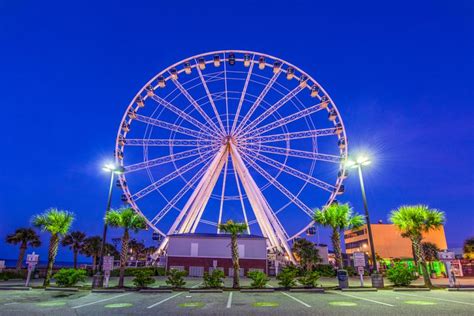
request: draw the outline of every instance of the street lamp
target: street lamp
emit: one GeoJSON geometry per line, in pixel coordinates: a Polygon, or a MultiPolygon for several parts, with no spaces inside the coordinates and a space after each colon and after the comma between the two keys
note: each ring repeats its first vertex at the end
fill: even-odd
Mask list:
{"type": "MultiPolygon", "coordinates": [[[[372,263],[372,271],[376,273],[377,282],[382,282],[382,288],[383,286],[383,278],[381,281],[378,279],[379,275],[379,272],[377,264],[372,232],[367,202],[364,183],[363,179],[362,168],[363,167],[371,164],[371,160],[365,155],[360,155],[354,160],[349,160],[345,163],[348,168],[358,169],[359,178],[363,201],[366,221],[369,238],[369,242],[370,246],[372,263]]],[[[372,273],[372,282],[374,285],[374,276],[372,273]]]]}
{"type": "MultiPolygon", "coordinates": [[[[107,224],[104,217],[104,226],[103,231],[102,242],[100,251],[99,256],[99,260],[97,272],[94,276],[92,286],[94,288],[103,287],[104,276],[102,271],[103,259],[104,250],[105,250],[107,231],[107,224]]],[[[114,182],[115,174],[122,174],[124,171],[124,167],[109,163],[103,166],[102,170],[106,172],[110,173],[110,182],[108,196],[106,211],[105,215],[110,211],[112,196],[114,182]]]]}

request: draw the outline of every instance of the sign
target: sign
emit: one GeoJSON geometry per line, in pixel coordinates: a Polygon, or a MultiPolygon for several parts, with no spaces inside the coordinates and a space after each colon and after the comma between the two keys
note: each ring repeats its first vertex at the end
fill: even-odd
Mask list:
{"type": "Polygon", "coordinates": [[[104,256],[103,259],[103,271],[112,271],[114,266],[114,257],[112,256],[104,256]]]}
{"type": "Polygon", "coordinates": [[[27,278],[25,284],[25,286],[28,286],[30,281],[31,274],[34,270],[39,260],[39,255],[35,254],[35,252],[32,253],[27,255],[26,264],[27,262],[28,267],[28,271],[27,278]]]}
{"type": "Polygon", "coordinates": [[[5,260],[0,260],[0,272],[2,272],[5,267],[5,260]]]}
{"type": "Polygon", "coordinates": [[[354,266],[357,267],[364,267],[366,266],[365,253],[361,252],[354,252],[353,255],[354,266]]]}
{"type": "Polygon", "coordinates": [[[448,261],[453,260],[455,259],[455,255],[454,252],[450,251],[441,251],[443,252],[438,252],[438,257],[440,261],[448,261]]]}
{"type": "Polygon", "coordinates": [[[365,271],[364,267],[360,266],[359,266],[357,270],[358,270],[358,274],[363,275],[365,271]]]}

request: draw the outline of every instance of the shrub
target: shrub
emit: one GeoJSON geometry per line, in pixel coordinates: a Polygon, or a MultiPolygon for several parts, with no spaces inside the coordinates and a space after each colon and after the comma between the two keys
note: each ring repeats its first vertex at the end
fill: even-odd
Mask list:
{"type": "Polygon", "coordinates": [[[251,287],[258,288],[264,288],[269,280],[270,280],[264,272],[260,271],[252,271],[247,273],[247,277],[248,277],[252,280],[251,287]]]}
{"type": "Polygon", "coordinates": [[[320,276],[327,277],[332,277],[336,276],[336,272],[333,266],[329,264],[318,264],[320,265],[316,265],[315,269],[312,271],[316,271],[319,272],[320,276]]]}
{"type": "MultiPolygon", "coordinates": [[[[163,276],[167,273],[165,273],[165,269],[162,267],[129,267],[125,269],[125,276],[135,276],[135,272],[139,270],[142,271],[148,271],[150,272],[152,276],[163,276]]],[[[116,270],[111,271],[111,276],[115,277],[119,276],[119,269],[114,269],[116,270]]]]}
{"type": "Polygon", "coordinates": [[[306,287],[316,287],[318,283],[320,276],[319,272],[315,271],[307,271],[304,275],[298,278],[299,283],[306,287]]]}
{"type": "Polygon", "coordinates": [[[52,277],[56,280],[56,284],[61,287],[68,287],[76,285],[79,281],[84,282],[86,278],[86,271],[81,269],[66,269],[62,268],[52,277]]]}
{"type": "Polygon", "coordinates": [[[7,280],[14,279],[24,279],[25,277],[25,272],[23,271],[19,272],[13,271],[2,271],[4,272],[0,272],[0,280],[9,281],[7,280]]]}
{"type": "Polygon", "coordinates": [[[187,276],[187,271],[181,271],[174,269],[172,269],[168,271],[168,279],[166,280],[166,284],[167,284],[174,288],[183,288],[186,283],[184,280],[184,277],[187,276]]]}
{"type": "Polygon", "coordinates": [[[145,288],[149,285],[155,283],[155,279],[152,276],[152,272],[147,270],[140,269],[140,270],[135,271],[135,277],[133,280],[134,285],[139,288],[145,288]]]}
{"type": "Polygon", "coordinates": [[[280,285],[285,288],[295,287],[296,283],[296,279],[298,272],[298,270],[288,266],[283,268],[277,276],[277,280],[279,280],[279,285],[280,285]]]}
{"type": "Polygon", "coordinates": [[[218,288],[223,286],[223,284],[224,272],[218,269],[214,269],[210,274],[207,272],[204,273],[204,287],[209,288],[218,288]]]}
{"type": "Polygon", "coordinates": [[[415,269],[401,262],[395,262],[394,265],[387,270],[387,278],[396,286],[406,286],[410,285],[412,281],[416,279],[415,273],[415,269]]]}

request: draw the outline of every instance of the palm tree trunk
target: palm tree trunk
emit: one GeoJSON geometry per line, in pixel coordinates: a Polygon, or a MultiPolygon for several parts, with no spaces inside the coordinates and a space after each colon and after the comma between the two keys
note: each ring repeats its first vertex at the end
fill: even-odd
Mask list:
{"type": "Polygon", "coordinates": [[[331,240],[333,245],[335,255],[336,265],[339,269],[343,269],[343,263],[341,250],[340,241],[340,234],[338,230],[334,228],[331,236],[331,240]]]}
{"type": "Polygon", "coordinates": [[[427,287],[432,287],[432,285],[424,256],[421,246],[421,238],[419,237],[414,237],[413,239],[412,237],[412,242],[415,254],[416,260],[416,261],[421,267],[425,285],[427,287]]]}
{"type": "Polygon", "coordinates": [[[20,250],[18,258],[16,265],[16,271],[19,272],[21,271],[22,265],[22,264],[27,247],[27,243],[26,242],[22,242],[21,247],[20,245],[20,250]]]}
{"type": "Polygon", "coordinates": [[[92,267],[94,272],[96,272],[97,257],[98,256],[94,255],[91,257],[93,258],[92,267]]]}
{"type": "Polygon", "coordinates": [[[232,256],[234,273],[233,278],[233,288],[239,288],[240,286],[240,273],[239,256],[238,249],[237,236],[236,234],[232,234],[231,238],[232,250],[232,256]]]}
{"type": "Polygon", "coordinates": [[[43,286],[49,286],[55,259],[57,254],[59,243],[59,238],[58,234],[52,234],[50,241],[48,252],[48,260],[46,274],[43,286]]]}
{"type": "Polygon", "coordinates": [[[129,233],[128,229],[125,229],[122,239],[121,251],[120,260],[120,267],[119,282],[118,286],[123,288],[124,284],[124,281],[125,267],[127,260],[128,253],[129,233]]]}
{"type": "Polygon", "coordinates": [[[75,249],[73,251],[73,260],[74,264],[73,262],[74,269],[77,269],[77,261],[78,251],[79,250],[75,249]]]}

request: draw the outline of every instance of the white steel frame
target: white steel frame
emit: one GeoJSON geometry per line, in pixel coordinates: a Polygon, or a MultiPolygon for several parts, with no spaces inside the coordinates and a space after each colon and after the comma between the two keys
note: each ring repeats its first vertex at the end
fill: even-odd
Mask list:
{"type": "Polygon", "coordinates": [[[230,51],[218,51],[194,56],[170,66],[151,79],[137,94],[128,107],[121,122],[115,145],[116,162],[125,168],[125,172],[119,179],[127,201],[136,212],[142,215],[153,230],[165,237],[158,251],[163,251],[168,243],[167,235],[175,233],[195,233],[199,223],[216,226],[219,234],[219,225],[222,221],[226,197],[226,183],[230,167],[233,171],[244,218],[248,226],[247,233],[251,232],[244,200],[248,199],[260,230],[267,239],[269,248],[286,254],[294,262],[289,242],[312,225],[313,210],[274,175],[265,170],[269,166],[285,174],[299,179],[317,189],[328,191],[328,199],[320,204],[332,202],[341,190],[345,172],[344,163],[347,156],[347,140],[343,122],[336,106],[324,89],[309,75],[294,65],[273,56],[249,51],[230,51]],[[253,173],[259,174],[309,217],[307,223],[301,231],[289,236],[272,207],[272,202],[263,195],[263,188],[256,183],[253,173]],[[144,215],[136,202],[181,176],[194,168],[199,169],[154,217],[149,218],[144,215]],[[331,184],[267,156],[269,154],[340,165],[340,173],[335,183],[331,184]],[[327,137],[333,136],[343,141],[337,155],[294,149],[273,144],[279,141],[289,142],[296,139],[327,137]],[[298,131],[274,133],[274,129],[286,127],[291,122],[305,119],[320,110],[335,111],[334,127],[319,129],[310,128],[298,131]],[[170,162],[177,166],[175,170],[153,181],[146,187],[132,190],[127,183],[127,176],[131,173],[156,167],[170,162]],[[265,58],[265,67],[272,67],[275,61],[281,65],[268,80],[247,111],[243,111],[243,104],[249,95],[248,87],[256,82],[254,73],[258,71],[260,57],[265,58]],[[284,77],[290,67],[294,69],[296,84],[282,93],[278,100],[255,117],[256,110],[265,102],[266,97],[278,84],[279,77],[284,77]],[[233,80],[227,64],[231,53],[235,54],[235,62],[242,63],[246,57],[249,63],[241,91],[228,91],[228,80],[233,80]],[[201,219],[220,175],[223,179],[220,197],[218,223],[201,219]],[[147,128],[157,128],[169,131],[174,136],[169,138],[126,138],[133,124],[146,124],[147,128]],[[284,116],[277,113],[289,102],[295,102],[300,94],[310,92],[312,86],[317,86],[319,90],[312,104],[305,104],[296,112],[284,116]],[[174,121],[139,114],[145,103],[171,112],[180,119],[174,121]],[[144,147],[145,161],[131,164],[125,163],[126,147],[144,147]],[[204,60],[206,67],[212,67],[214,55],[220,56],[222,72],[208,74],[199,66],[200,60],[204,60]],[[180,211],[166,233],[156,226],[173,209],[180,211]],[[148,147],[168,147],[172,153],[156,158],[148,159],[148,147]],[[165,83],[174,87],[173,92],[166,96],[159,95],[159,78],[163,78],[165,83]],[[232,93],[239,93],[238,104],[234,113],[230,113],[229,100],[232,93]],[[217,80],[224,80],[224,91],[212,92],[208,85],[217,80]],[[201,85],[207,96],[195,99],[191,92],[192,88],[201,85]],[[187,76],[184,63],[189,63],[190,71],[198,75],[192,80],[184,83],[181,79],[187,76]],[[181,95],[190,103],[186,109],[174,102],[177,95],[181,95]],[[225,100],[225,113],[219,113],[216,100],[225,100]],[[178,208],[177,203],[191,190],[191,194],[183,207],[178,208]],[[179,167],[174,163],[185,158],[189,162],[179,167]],[[186,150],[174,153],[173,147],[186,147],[186,150]],[[213,109],[207,113],[203,108],[204,103],[213,109]],[[307,80],[302,84],[297,82],[303,78],[307,80]],[[187,127],[181,125],[185,121],[187,127]]]}

